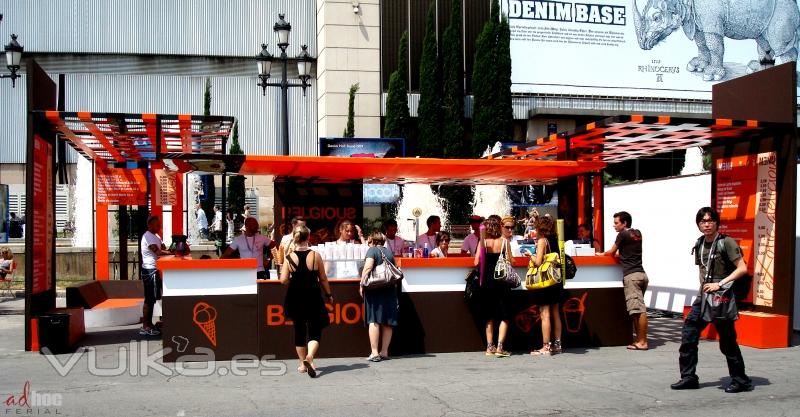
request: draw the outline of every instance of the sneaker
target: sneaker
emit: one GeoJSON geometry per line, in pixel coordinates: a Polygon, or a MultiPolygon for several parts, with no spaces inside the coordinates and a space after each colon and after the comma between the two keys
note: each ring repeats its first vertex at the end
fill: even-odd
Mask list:
{"type": "Polygon", "coordinates": [[[497,357],[509,357],[511,354],[507,351],[504,350],[503,345],[499,343],[495,351],[494,355],[497,357]]]}
{"type": "Polygon", "coordinates": [[[490,344],[486,346],[488,347],[487,348],[485,354],[487,356],[494,356],[497,350],[494,345],[490,344]]]}
{"type": "Polygon", "coordinates": [[[157,336],[161,334],[161,333],[158,329],[154,328],[151,328],[147,330],[147,335],[150,336],[157,336]]]}
{"type": "Polygon", "coordinates": [[[145,336],[149,335],[149,329],[143,327],[139,329],[139,335],[145,336]]]}

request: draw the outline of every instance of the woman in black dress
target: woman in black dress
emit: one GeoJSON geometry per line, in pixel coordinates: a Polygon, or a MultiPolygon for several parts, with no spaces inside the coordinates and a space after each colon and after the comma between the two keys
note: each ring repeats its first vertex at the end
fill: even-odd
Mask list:
{"type": "MultiPolygon", "coordinates": [[[[398,323],[398,305],[397,284],[374,289],[366,289],[360,286],[359,291],[364,299],[365,309],[365,321],[369,326],[368,330],[371,350],[368,360],[374,362],[379,362],[388,358],[388,350],[394,328],[398,323]]],[[[370,247],[366,254],[365,262],[362,274],[362,283],[371,274],[374,268],[383,263],[383,255],[387,261],[394,265],[395,261],[392,251],[384,245],[386,237],[379,231],[375,231],[370,236],[368,240],[370,247]]]]}
{"type": "Polygon", "coordinates": [[[480,268],[480,289],[478,295],[478,312],[481,320],[485,321],[485,331],[487,347],[485,354],[489,356],[506,357],[511,355],[503,347],[508,327],[509,315],[506,304],[506,299],[511,290],[507,285],[494,279],[494,270],[501,253],[503,245],[506,245],[506,253],[511,253],[510,243],[501,237],[500,220],[490,217],[481,226],[481,236],[474,264],[480,268]],[[494,325],[495,321],[500,321],[497,346],[494,345],[494,325]]]}
{"type": "MultiPolygon", "coordinates": [[[[537,291],[536,292],[536,299],[539,307],[543,345],[541,349],[532,351],[531,354],[535,356],[548,356],[562,352],[561,340],[562,325],[559,306],[563,295],[563,282],[537,291]],[[555,339],[551,343],[551,329],[555,339]]],[[[546,215],[539,218],[537,225],[537,233],[538,237],[536,255],[530,255],[538,268],[543,262],[546,254],[559,251],[558,240],[556,233],[555,222],[552,217],[546,215]]]]}
{"type": "Polygon", "coordinates": [[[314,358],[318,349],[321,336],[321,330],[329,324],[329,316],[320,290],[321,286],[328,303],[332,303],[333,299],[321,256],[316,252],[309,249],[308,242],[310,231],[306,226],[299,226],[294,229],[293,235],[294,251],[288,255],[282,267],[280,279],[281,283],[289,285],[286,295],[284,306],[286,316],[293,321],[295,345],[300,363],[297,371],[301,373],[307,372],[310,377],[316,377],[316,368],[314,364],[314,358]]]}

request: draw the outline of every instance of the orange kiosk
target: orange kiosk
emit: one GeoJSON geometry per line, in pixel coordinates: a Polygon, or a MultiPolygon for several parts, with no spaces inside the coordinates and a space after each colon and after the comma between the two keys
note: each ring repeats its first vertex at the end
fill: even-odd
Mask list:
{"type": "MultiPolygon", "coordinates": [[[[785,327],[769,327],[783,336],[774,345],[788,346],[794,282],[794,238],[775,230],[795,230],[796,138],[795,121],[782,120],[682,119],[634,115],[610,118],[564,133],[540,139],[482,160],[448,160],[417,158],[363,159],[357,158],[225,155],[224,148],[233,118],[169,115],[131,115],[54,112],[49,101],[30,99],[27,230],[45,224],[40,233],[28,233],[26,280],[26,350],[34,348],[36,317],[55,307],[54,228],[54,146],[57,138],[65,141],[96,164],[126,169],[159,167],[177,175],[192,171],[307,178],[311,181],[362,181],[366,183],[491,184],[509,185],[546,183],[578,177],[577,220],[594,215],[596,229],[602,221],[602,170],[607,163],[692,146],[711,146],[715,161],[753,153],[771,153],[765,160],[774,166],[767,176],[774,179],[774,187],[767,189],[774,222],[758,229],[760,248],[751,252],[764,268],[754,281],[753,311],[760,314],[787,318],[785,327]],[[126,122],[126,129],[120,129],[120,119],[126,122]]],[[[245,261],[166,259],[159,263],[167,281],[164,303],[165,319],[164,346],[176,350],[206,348],[219,359],[242,353],[292,357],[291,329],[281,313],[285,288],[274,281],[255,281],[254,267],[245,261]],[[199,271],[219,275],[219,281],[191,279],[199,271]],[[235,275],[228,287],[222,275],[235,275]]],[[[394,353],[417,353],[483,349],[482,339],[461,298],[463,284],[458,277],[470,264],[468,259],[423,260],[403,259],[400,264],[408,274],[401,297],[401,318],[392,347],[394,353]]],[[[571,297],[565,305],[565,346],[623,345],[631,340],[621,285],[612,278],[618,267],[613,259],[577,259],[580,277],[565,286],[571,297]]],[[[332,287],[337,304],[328,306],[334,324],[326,330],[323,356],[361,356],[367,339],[356,280],[335,280],[332,287]]],[[[538,333],[530,330],[537,324],[535,292],[513,291],[517,315],[508,347],[519,350],[532,348],[538,333]]],[[[794,65],[771,81],[789,91],[787,79],[795,85],[794,65]]],[[[31,80],[41,76],[31,64],[28,93],[47,96],[55,90],[37,91],[31,80]]],[[[774,78],[778,68],[754,75],[774,78]]],[[[722,165],[716,165],[713,178],[719,179],[722,165]]],[[[716,205],[724,209],[725,200],[716,198],[716,205]]],[[[515,259],[515,266],[523,267],[525,259],[515,259]]],[[[98,262],[105,256],[98,244],[98,262]]],[[[107,279],[99,268],[95,278],[107,279]]],[[[739,329],[744,339],[750,328],[739,329]]],[[[175,355],[165,360],[185,360],[175,355]]],[[[741,204],[735,213],[747,211],[741,204]]]]}

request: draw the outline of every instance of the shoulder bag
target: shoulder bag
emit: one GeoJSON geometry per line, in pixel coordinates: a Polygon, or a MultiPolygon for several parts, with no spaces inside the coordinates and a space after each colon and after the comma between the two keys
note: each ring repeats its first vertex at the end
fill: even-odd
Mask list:
{"type": "Polygon", "coordinates": [[[505,239],[503,239],[501,252],[494,270],[494,279],[503,283],[511,288],[517,288],[520,284],[520,277],[514,269],[512,263],[509,259],[506,248],[507,243],[505,239]]]}
{"type": "Polygon", "coordinates": [[[530,259],[526,276],[525,285],[526,289],[531,290],[537,290],[547,288],[562,282],[561,269],[561,263],[558,252],[550,252],[549,243],[548,241],[548,253],[544,255],[543,263],[536,268],[533,257],[530,259]]]}
{"type": "Polygon", "coordinates": [[[362,279],[361,286],[367,289],[374,289],[396,284],[403,279],[403,274],[402,270],[389,261],[384,253],[382,248],[378,248],[382,258],[382,264],[374,266],[370,274],[363,278],[362,279]]]}
{"type": "MultiPolygon", "coordinates": [[[[736,320],[739,318],[737,305],[733,289],[734,282],[721,286],[719,290],[712,292],[702,292],[701,297],[701,320],[708,322],[712,322],[716,320],[736,320]]],[[[711,253],[707,262],[706,271],[703,283],[717,283],[722,280],[713,278],[712,274],[713,265],[718,251],[718,245],[714,241],[709,249],[711,253]]],[[[702,252],[700,252],[700,258],[702,258],[702,252]]]]}

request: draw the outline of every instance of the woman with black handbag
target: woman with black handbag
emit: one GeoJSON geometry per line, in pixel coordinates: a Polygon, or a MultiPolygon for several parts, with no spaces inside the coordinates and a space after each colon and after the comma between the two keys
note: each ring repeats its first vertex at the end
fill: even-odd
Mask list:
{"type": "Polygon", "coordinates": [[[480,284],[477,300],[477,312],[481,321],[485,322],[485,331],[487,347],[485,354],[489,356],[504,357],[510,356],[509,352],[505,350],[503,344],[505,340],[510,316],[505,301],[511,289],[502,282],[494,279],[494,271],[504,246],[507,253],[511,253],[510,245],[508,241],[502,238],[500,222],[494,218],[490,217],[481,226],[481,236],[474,264],[480,269],[480,284]],[[498,332],[498,344],[494,346],[494,325],[495,321],[500,321],[498,332]]]}
{"type": "MultiPolygon", "coordinates": [[[[388,359],[388,350],[392,337],[393,329],[398,323],[398,305],[397,284],[391,284],[376,288],[365,288],[364,284],[359,287],[359,292],[364,299],[365,310],[364,315],[368,329],[371,351],[366,360],[373,362],[377,362],[388,359]]],[[[384,245],[386,239],[382,232],[375,230],[368,239],[369,248],[366,254],[364,267],[362,273],[362,284],[366,283],[375,269],[384,262],[388,262],[394,265],[395,261],[392,251],[384,245]]]]}

